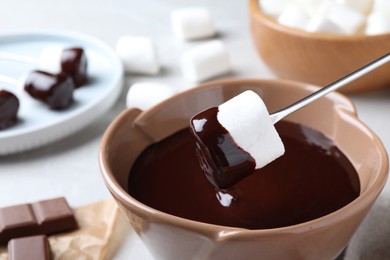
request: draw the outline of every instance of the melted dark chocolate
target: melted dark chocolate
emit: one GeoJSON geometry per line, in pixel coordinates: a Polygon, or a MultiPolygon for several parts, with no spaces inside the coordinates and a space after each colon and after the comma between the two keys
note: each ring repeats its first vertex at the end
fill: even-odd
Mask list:
{"type": "Polygon", "coordinates": [[[234,185],[244,178],[250,175],[255,169],[256,164],[254,158],[247,152],[238,146],[228,131],[217,121],[218,107],[213,107],[202,112],[193,117],[190,121],[191,131],[195,138],[196,144],[196,153],[198,157],[201,168],[210,182],[217,188],[225,189],[234,185]]]}
{"type": "Polygon", "coordinates": [[[5,90],[0,90],[0,130],[7,128],[15,124],[17,120],[17,115],[19,108],[20,103],[19,102],[18,98],[13,94],[12,93],[5,90]]]}
{"type": "Polygon", "coordinates": [[[87,83],[88,78],[87,77],[87,59],[84,50],[81,48],[69,48],[64,50],[63,50],[61,58],[61,68],[62,72],[69,74],[73,79],[77,88],[87,83]]]}
{"type": "Polygon", "coordinates": [[[26,79],[24,88],[27,93],[32,97],[49,105],[50,109],[60,110],[70,106],[73,101],[73,94],[75,87],[74,81],[66,73],[53,74],[42,71],[37,70],[31,72],[26,79]]]}
{"type": "Polygon", "coordinates": [[[199,165],[195,150],[195,144],[189,130],[185,129],[149,147],[142,153],[133,166],[129,178],[129,194],[139,201],[153,208],[170,214],[189,219],[214,224],[252,229],[264,229],[281,227],[297,224],[323,216],[339,209],[358,197],[360,190],[359,178],[355,169],[342,152],[334,145],[332,141],[319,132],[308,127],[288,122],[279,122],[276,127],[286,148],[285,154],[261,169],[257,170],[230,189],[226,190],[220,190],[215,188],[208,182],[199,165]]]}

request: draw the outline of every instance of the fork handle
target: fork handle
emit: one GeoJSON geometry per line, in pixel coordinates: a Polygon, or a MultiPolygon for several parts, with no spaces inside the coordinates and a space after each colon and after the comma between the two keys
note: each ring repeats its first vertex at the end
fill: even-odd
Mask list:
{"type": "Polygon", "coordinates": [[[310,103],[327,94],[338,89],[355,80],[389,61],[390,61],[390,53],[388,53],[383,56],[365,65],[351,73],[324,87],[313,93],[290,105],[280,110],[275,112],[270,115],[271,119],[274,124],[276,123],[288,115],[294,112],[310,103]]]}

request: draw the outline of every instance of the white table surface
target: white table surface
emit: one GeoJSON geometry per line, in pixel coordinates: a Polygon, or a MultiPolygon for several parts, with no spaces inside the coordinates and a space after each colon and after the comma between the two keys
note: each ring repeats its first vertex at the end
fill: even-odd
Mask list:
{"type": "MultiPolygon", "coordinates": [[[[1,0],[0,31],[35,29],[70,30],[86,34],[101,40],[114,48],[118,37],[125,34],[147,36],[155,40],[163,69],[159,75],[151,77],[127,75],[122,96],[111,110],[85,129],[65,139],[35,150],[7,156],[0,157],[0,207],[18,203],[30,202],[57,196],[65,196],[73,208],[110,197],[100,175],[97,157],[99,144],[103,133],[108,125],[117,114],[125,108],[125,95],[131,83],[142,80],[156,81],[172,85],[177,88],[186,88],[194,85],[182,77],[178,65],[180,54],[190,47],[201,42],[184,43],[174,38],[170,28],[170,12],[178,7],[199,6],[207,7],[213,16],[218,34],[217,38],[227,44],[234,72],[229,77],[276,78],[257,56],[249,33],[247,1],[239,0],[226,1],[222,0],[189,0],[185,1],[175,0],[113,0],[109,1],[97,0],[68,0],[64,1],[52,0],[15,0],[9,1],[1,0]]],[[[390,183],[385,188],[369,215],[352,240],[347,252],[346,259],[355,259],[359,255],[364,259],[379,259],[384,256],[390,257],[390,206],[390,183]]],[[[390,149],[390,89],[351,97],[357,107],[360,118],[379,135],[388,150],[390,149]]],[[[140,241],[131,233],[115,259],[128,259],[129,254],[137,259],[146,259],[150,258],[140,241]]]]}

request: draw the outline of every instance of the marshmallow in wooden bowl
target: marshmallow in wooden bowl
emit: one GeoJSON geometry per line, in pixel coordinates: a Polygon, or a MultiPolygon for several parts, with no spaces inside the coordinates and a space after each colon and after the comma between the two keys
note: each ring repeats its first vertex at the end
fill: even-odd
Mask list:
{"type": "Polygon", "coordinates": [[[375,13],[377,12],[382,13],[388,15],[390,15],[390,1],[386,0],[373,0],[372,12],[375,13]]]}
{"type": "Polygon", "coordinates": [[[390,1],[384,0],[280,0],[276,1],[266,0],[259,0],[259,6],[265,14],[282,25],[310,32],[320,33],[352,35],[361,34],[370,35],[388,33],[388,23],[386,17],[390,16],[390,1]]]}
{"type": "Polygon", "coordinates": [[[336,3],[331,1],[326,1],[321,5],[319,10],[317,14],[328,18],[341,28],[347,34],[355,34],[359,32],[359,30],[363,25],[365,21],[365,18],[363,14],[351,7],[347,5],[343,4],[336,3]]]}
{"type": "Polygon", "coordinates": [[[345,5],[347,5],[356,10],[360,12],[365,15],[367,15],[370,13],[374,0],[334,0],[338,3],[345,5]]]}
{"type": "Polygon", "coordinates": [[[375,12],[377,13],[372,13],[368,16],[367,21],[367,25],[365,29],[365,33],[368,35],[374,35],[379,34],[390,33],[390,16],[380,12],[375,12]]]}
{"type": "Polygon", "coordinates": [[[325,33],[336,34],[346,34],[346,33],[339,25],[334,22],[323,13],[320,13],[315,16],[311,18],[305,29],[309,32],[325,33]]]}
{"type": "Polygon", "coordinates": [[[324,1],[325,0],[288,0],[291,2],[297,5],[303,10],[310,16],[314,16],[319,9],[319,8],[324,1]]]}
{"type": "Polygon", "coordinates": [[[304,10],[300,8],[296,5],[290,4],[285,9],[278,18],[278,22],[283,25],[296,28],[305,29],[310,19],[310,17],[304,10]]]}

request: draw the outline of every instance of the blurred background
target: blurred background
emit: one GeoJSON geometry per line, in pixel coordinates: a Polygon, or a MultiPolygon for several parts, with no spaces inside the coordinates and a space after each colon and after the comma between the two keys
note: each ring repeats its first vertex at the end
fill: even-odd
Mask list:
{"type": "MultiPolygon", "coordinates": [[[[250,33],[247,1],[237,0],[226,1],[220,0],[188,0],[184,1],[174,0],[113,0],[109,1],[97,0],[68,0],[64,1],[52,0],[16,0],[10,1],[0,0],[0,34],[18,31],[48,30],[56,32],[72,31],[88,35],[104,42],[114,50],[117,39],[123,35],[146,36],[155,41],[162,69],[157,76],[126,75],[121,96],[114,106],[97,120],[82,130],[60,141],[33,150],[0,157],[0,207],[13,204],[39,200],[57,196],[65,196],[73,208],[110,197],[101,178],[97,159],[100,140],[103,133],[109,124],[125,107],[125,97],[130,85],[135,82],[146,80],[168,84],[182,91],[195,85],[182,76],[179,65],[180,55],[190,48],[208,40],[185,42],[176,39],[171,31],[170,14],[176,8],[198,6],[207,8],[211,13],[217,33],[215,37],[224,42],[227,46],[232,66],[232,73],[219,78],[243,77],[258,78],[276,78],[257,55],[250,33]]],[[[366,220],[350,244],[345,259],[379,259],[384,256],[390,259],[390,189],[388,184],[366,220]]],[[[390,121],[386,115],[390,109],[390,88],[385,90],[349,96],[355,103],[361,119],[379,135],[388,150],[390,149],[390,121]]],[[[129,255],[137,259],[146,259],[151,258],[133,232],[115,259],[128,259],[129,255]]]]}

